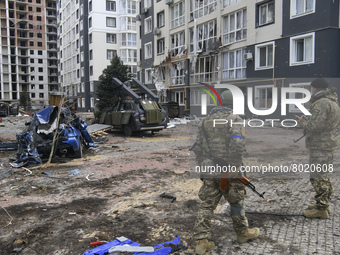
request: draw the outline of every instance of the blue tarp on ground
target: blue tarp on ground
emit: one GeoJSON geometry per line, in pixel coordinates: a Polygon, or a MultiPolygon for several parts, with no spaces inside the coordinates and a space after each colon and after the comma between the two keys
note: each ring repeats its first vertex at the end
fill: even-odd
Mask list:
{"type": "MultiPolygon", "coordinates": [[[[155,251],[151,253],[136,253],[134,254],[143,255],[166,255],[174,252],[182,248],[182,245],[179,237],[177,236],[174,240],[162,243],[154,246],[155,251]]],[[[128,239],[122,242],[117,239],[113,241],[105,244],[88,251],[84,252],[83,255],[102,255],[109,254],[109,249],[115,246],[121,245],[140,246],[140,244],[132,241],[128,239]]]]}

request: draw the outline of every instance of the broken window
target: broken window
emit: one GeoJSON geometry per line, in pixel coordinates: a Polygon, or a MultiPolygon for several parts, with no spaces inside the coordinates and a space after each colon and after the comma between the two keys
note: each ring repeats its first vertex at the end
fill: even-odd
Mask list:
{"type": "Polygon", "coordinates": [[[216,81],[218,78],[218,70],[217,65],[218,61],[218,57],[217,55],[214,55],[210,56],[206,56],[198,58],[196,61],[195,69],[193,75],[192,74],[191,79],[194,83],[203,82],[209,82],[216,81]]]}
{"type": "Polygon", "coordinates": [[[219,45],[219,41],[217,40],[216,33],[217,35],[216,28],[216,20],[212,20],[212,21],[207,22],[190,29],[190,52],[196,52],[213,50],[217,49],[219,45]],[[196,41],[196,45],[195,44],[196,41]]]}
{"type": "Polygon", "coordinates": [[[183,30],[182,32],[181,32],[171,35],[171,55],[172,57],[183,53],[185,48],[184,46],[185,44],[185,34],[183,30]]]}
{"type": "Polygon", "coordinates": [[[171,75],[172,85],[184,85],[185,81],[184,80],[184,62],[176,62],[178,63],[173,63],[172,66],[171,71],[171,75]]]}
{"type": "Polygon", "coordinates": [[[214,12],[216,10],[217,2],[216,0],[190,0],[190,20],[196,19],[204,16],[214,12]]]}

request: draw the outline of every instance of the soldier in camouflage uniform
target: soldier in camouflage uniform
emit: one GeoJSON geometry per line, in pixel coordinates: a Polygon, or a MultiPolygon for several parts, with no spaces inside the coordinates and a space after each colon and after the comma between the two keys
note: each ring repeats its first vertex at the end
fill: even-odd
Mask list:
{"type": "Polygon", "coordinates": [[[322,78],[317,78],[311,82],[312,92],[311,100],[312,104],[310,109],[311,117],[302,116],[300,117],[296,116],[299,126],[303,128],[306,135],[306,148],[309,149],[310,180],[316,192],[316,196],[315,197],[316,203],[309,205],[308,209],[303,212],[303,216],[310,218],[329,218],[329,204],[333,190],[331,180],[328,173],[333,171],[333,153],[336,147],[337,147],[336,130],[340,123],[340,109],[338,103],[338,96],[334,88],[328,89],[328,82],[322,78]],[[327,170],[326,172],[317,172],[318,169],[327,170]],[[313,168],[316,171],[312,172],[313,168]]]}
{"type": "MultiPolygon", "coordinates": [[[[214,243],[208,240],[211,236],[211,221],[215,210],[222,196],[230,203],[231,213],[234,228],[237,235],[238,242],[243,243],[250,239],[255,238],[259,236],[259,228],[249,229],[243,203],[244,198],[246,193],[244,184],[234,178],[242,174],[237,172],[228,172],[227,188],[221,186],[221,181],[225,177],[223,173],[209,173],[201,174],[201,178],[203,183],[198,195],[202,201],[199,207],[197,218],[194,228],[193,238],[197,241],[195,250],[195,254],[204,254],[214,248],[214,243]]],[[[199,125],[199,132],[197,136],[195,145],[192,150],[195,152],[198,165],[202,169],[223,164],[232,166],[237,170],[242,164],[242,159],[245,148],[245,130],[243,126],[243,120],[238,116],[233,114],[231,109],[226,107],[215,107],[212,111],[199,125]],[[214,128],[214,120],[223,120],[220,124],[215,123],[214,128]],[[231,121],[238,124],[231,125],[231,121]],[[221,163],[221,159],[225,161],[221,163]],[[227,123],[222,123],[228,121],[227,123]]],[[[224,106],[227,105],[232,107],[232,93],[228,90],[221,94],[224,106]]]]}

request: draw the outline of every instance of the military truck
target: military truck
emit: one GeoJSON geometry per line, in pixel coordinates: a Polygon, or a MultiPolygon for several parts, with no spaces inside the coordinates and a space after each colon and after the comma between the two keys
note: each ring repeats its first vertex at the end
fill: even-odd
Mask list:
{"type": "Polygon", "coordinates": [[[132,79],[132,81],[124,84],[118,78],[113,78],[113,84],[115,85],[118,96],[118,102],[104,112],[100,119],[100,124],[112,125],[114,129],[118,129],[124,132],[125,136],[131,136],[134,132],[147,131],[157,132],[167,127],[168,119],[166,111],[159,103],[159,97],[139,81],[136,79],[132,79]]]}

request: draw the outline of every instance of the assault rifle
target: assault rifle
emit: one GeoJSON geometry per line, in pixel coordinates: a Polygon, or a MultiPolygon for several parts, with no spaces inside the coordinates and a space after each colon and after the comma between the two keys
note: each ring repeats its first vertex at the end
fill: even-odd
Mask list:
{"type": "MultiPolygon", "coordinates": [[[[265,192],[259,193],[256,189],[254,185],[244,176],[236,177],[237,181],[238,180],[253,191],[253,192],[264,199],[264,196],[265,192]]],[[[210,159],[216,164],[222,166],[228,166],[229,164],[224,160],[220,158],[215,157],[208,153],[209,156],[205,155],[202,152],[201,154],[202,156],[210,159]]],[[[228,188],[228,173],[224,173],[221,179],[221,189],[223,190],[228,188]]],[[[188,150],[192,151],[199,153],[196,149],[196,152],[193,147],[197,146],[200,148],[201,152],[202,150],[207,153],[204,149],[195,142],[191,148],[188,150]]]]}
{"type": "Polygon", "coordinates": [[[295,140],[293,140],[294,142],[295,143],[302,139],[302,138],[306,136],[306,132],[304,131],[302,136],[295,140]]]}

